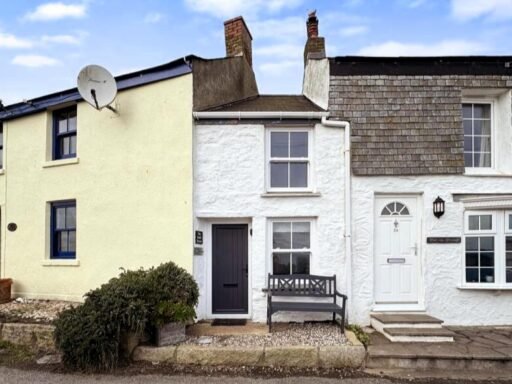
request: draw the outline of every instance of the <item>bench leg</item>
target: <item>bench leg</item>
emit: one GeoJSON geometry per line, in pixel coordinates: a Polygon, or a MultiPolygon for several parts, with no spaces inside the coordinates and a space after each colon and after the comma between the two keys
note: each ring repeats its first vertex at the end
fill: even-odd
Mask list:
{"type": "Polygon", "coordinates": [[[270,313],[268,318],[269,332],[270,334],[272,331],[272,314],[270,313]]]}
{"type": "Polygon", "coordinates": [[[333,312],[333,323],[336,323],[336,314],[337,313],[333,312]]]}
{"type": "Polygon", "coordinates": [[[344,333],[345,325],[345,311],[343,311],[343,313],[341,315],[341,329],[342,333],[344,333]]]}

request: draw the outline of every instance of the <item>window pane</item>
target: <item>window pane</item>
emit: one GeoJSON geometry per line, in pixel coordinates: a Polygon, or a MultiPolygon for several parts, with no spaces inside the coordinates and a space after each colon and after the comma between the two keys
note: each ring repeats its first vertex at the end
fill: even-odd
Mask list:
{"type": "Polygon", "coordinates": [[[493,283],[494,281],[494,269],[492,268],[481,268],[480,271],[480,282],[485,283],[493,283]]]}
{"type": "Polygon", "coordinates": [[[76,232],[74,231],[69,231],[68,234],[68,251],[71,252],[76,252],[76,232]]]}
{"type": "Polygon", "coordinates": [[[466,282],[470,283],[474,282],[478,282],[478,268],[467,268],[466,271],[466,282]]]}
{"type": "Polygon", "coordinates": [[[482,118],[490,119],[490,105],[488,104],[474,104],[473,106],[473,110],[474,116],[473,116],[475,119],[482,118]]]}
{"type": "Polygon", "coordinates": [[[507,236],[506,239],[506,251],[508,252],[512,252],[512,236],[507,236]]]}
{"type": "Polygon", "coordinates": [[[271,132],[271,157],[288,157],[288,144],[289,132],[271,132]]]}
{"type": "Polygon", "coordinates": [[[463,118],[472,118],[472,104],[463,104],[463,118]]]}
{"type": "Polygon", "coordinates": [[[310,222],[292,222],[293,233],[292,240],[293,241],[292,248],[294,249],[304,249],[302,248],[310,249],[310,222]]]}
{"type": "Polygon", "coordinates": [[[69,137],[65,137],[60,139],[60,152],[61,156],[64,156],[69,155],[70,139],[69,137]]]}
{"type": "Polygon", "coordinates": [[[302,252],[300,253],[296,252],[292,254],[292,274],[309,274],[310,272],[310,263],[309,261],[310,257],[310,253],[308,252],[302,252]]]}
{"type": "Polygon", "coordinates": [[[290,274],[290,253],[273,253],[273,274],[279,275],[284,274],[290,274]]]}
{"type": "Polygon", "coordinates": [[[273,249],[291,249],[291,222],[273,222],[273,249]]]}
{"type": "Polygon", "coordinates": [[[66,133],[67,131],[68,122],[66,118],[59,118],[58,123],[58,133],[66,133]]]}
{"type": "Polygon", "coordinates": [[[478,238],[474,237],[467,237],[465,241],[466,245],[466,252],[473,251],[477,251],[478,249],[478,238]]]}
{"type": "Polygon", "coordinates": [[[509,222],[508,226],[510,230],[511,229],[512,231],[512,214],[510,215],[508,215],[508,224],[509,222]]]}
{"type": "Polygon", "coordinates": [[[66,210],[66,228],[68,229],[72,229],[76,228],[76,207],[67,207],[66,210]]]}
{"type": "Polygon", "coordinates": [[[473,137],[471,136],[465,136],[464,139],[464,151],[467,152],[472,152],[473,150],[473,137]]]}
{"type": "Polygon", "coordinates": [[[76,112],[70,112],[70,116],[68,122],[68,131],[76,131],[77,129],[77,123],[76,112]]]}
{"type": "Polygon", "coordinates": [[[491,154],[489,153],[475,153],[474,156],[474,167],[491,167],[491,154]]]}
{"type": "Polygon", "coordinates": [[[512,283],[512,268],[508,268],[506,271],[506,282],[508,283],[512,283]]]}
{"type": "Polygon", "coordinates": [[[306,188],[307,186],[308,171],[308,167],[307,163],[299,163],[290,163],[290,188],[306,188]]]}
{"type": "Polygon", "coordinates": [[[483,267],[493,267],[494,265],[494,253],[484,252],[480,254],[480,266],[483,267]]]}
{"type": "Polygon", "coordinates": [[[479,228],[479,217],[475,215],[470,215],[468,221],[469,219],[469,230],[478,230],[479,228]]]}
{"type": "Polygon", "coordinates": [[[57,208],[55,209],[56,219],[56,229],[65,229],[65,222],[66,214],[66,210],[63,206],[62,208],[57,208]]]}
{"type": "Polygon", "coordinates": [[[474,125],[474,135],[491,135],[491,124],[490,120],[474,120],[473,127],[474,125]]]}
{"type": "Polygon", "coordinates": [[[471,135],[473,134],[472,127],[472,120],[463,120],[464,134],[465,135],[471,135]]]}
{"type": "Polygon", "coordinates": [[[74,135],[70,137],[70,154],[76,154],[77,150],[76,149],[76,145],[77,139],[76,135],[74,135]]]}
{"type": "Polygon", "coordinates": [[[478,253],[470,253],[466,252],[466,267],[478,267],[478,253]]]}
{"type": "Polygon", "coordinates": [[[0,168],[3,168],[3,149],[0,149],[0,168]]]}
{"type": "Polygon", "coordinates": [[[512,267],[512,253],[508,253],[507,251],[506,258],[506,266],[508,267],[512,267]]]}
{"type": "Polygon", "coordinates": [[[288,188],[288,169],[289,163],[271,163],[271,187],[276,188],[288,188]]]}
{"type": "Polygon", "coordinates": [[[464,162],[466,167],[473,167],[473,157],[472,153],[464,153],[464,162]]]}
{"type": "Polygon", "coordinates": [[[290,157],[308,157],[308,132],[290,132],[290,157]]]}
{"type": "Polygon", "coordinates": [[[59,232],[57,236],[58,240],[58,246],[59,252],[67,252],[68,250],[68,233],[65,231],[61,232],[59,232]]]}
{"type": "MultiPolygon", "coordinates": [[[[480,230],[492,230],[492,215],[481,215],[480,218],[480,230]]],[[[493,239],[492,237],[489,239],[493,239]]],[[[490,238],[485,238],[488,239],[490,238]]]]}
{"type": "Polygon", "coordinates": [[[474,139],[474,151],[477,152],[490,152],[491,148],[491,145],[490,136],[475,136],[474,139]]]}

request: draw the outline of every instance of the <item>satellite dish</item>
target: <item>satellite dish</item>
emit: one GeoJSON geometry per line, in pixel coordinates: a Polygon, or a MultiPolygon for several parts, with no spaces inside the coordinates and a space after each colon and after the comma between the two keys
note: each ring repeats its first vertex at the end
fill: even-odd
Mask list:
{"type": "Polygon", "coordinates": [[[92,106],[97,109],[100,110],[105,107],[116,112],[115,109],[109,106],[115,99],[117,92],[117,86],[114,78],[109,71],[102,67],[97,65],[88,65],[81,70],[77,79],[77,84],[78,90],[83,99],[92,106]]]}

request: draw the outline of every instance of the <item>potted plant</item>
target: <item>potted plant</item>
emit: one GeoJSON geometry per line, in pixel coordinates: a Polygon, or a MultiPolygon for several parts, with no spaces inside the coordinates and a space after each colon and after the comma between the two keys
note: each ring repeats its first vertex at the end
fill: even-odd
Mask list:
{"type": "Polygon", "coordinates": [[[158,347],[176,344],[185,340],[185,331],[187,323],[193,321],[196,315],[193,307],[183,303],[175,303],[167,301],[160,302],[156,309],[156,343],[158,347]]]}
{"type": "Polygon", "coordinates": [[[12,279],[8,278],[4,279],[0,279],[0,304],[10,302],[11,300],[11,293],[12,279]]]}

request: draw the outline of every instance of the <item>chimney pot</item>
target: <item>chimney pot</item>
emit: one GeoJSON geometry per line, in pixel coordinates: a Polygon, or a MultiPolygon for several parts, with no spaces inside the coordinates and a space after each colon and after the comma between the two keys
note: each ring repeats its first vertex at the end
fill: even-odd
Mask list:
{"type": "Polygon", "coordinates": [[[308,39],[314,37],[318,37],[319,32],[318,27],[319,22],[317,17],[316,16],[316,11],[317,10],[313,11],[308,14],[307,27],[307,33],[308,39]]]}
{"type": "Polygon", "coordinates": [[[326,57],[325,42],[324,38],[318,36],[318,26],[319,22],[316,16],[316,10],[308,13],[307,28],[307,40],[304,51],[304,65],[308,64],[307,63],[308,59],[312,58],[317,59],[322,59],[326,57]]]}

